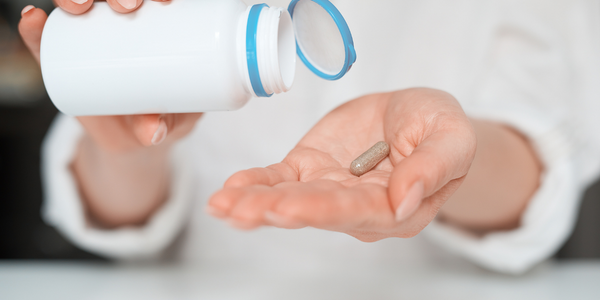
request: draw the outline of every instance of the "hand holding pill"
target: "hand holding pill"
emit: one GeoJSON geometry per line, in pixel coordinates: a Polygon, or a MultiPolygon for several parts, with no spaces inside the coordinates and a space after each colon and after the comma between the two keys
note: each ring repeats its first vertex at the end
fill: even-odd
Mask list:
{"type": "Polygon", "coordinates": [[[389,237],[411,237],[420,232],[436,215],[439,209],[460,185],[467,173],[475,154],[476,140],[473,128],[457,101],[449,94],[433,89],[411,89],[390,93],[369,95],[346,103],[328,114],[306,135],[281,163],[262,168],[255,168],[235,173],[225,184],[224,188],[210,198],[208,210],[213,216],[224,219],[237,228],[250,229],[265,225],[291,229],[308,226],[347,233],[363,241],[373,241],[389,237]],[[384,158],[372,169],[358,177],[350,171],[352,162],[364,153],[370,162],[384,158]],[[381,141],[389,146],[389,156],[385,155],[386,150],[381,141]]]}

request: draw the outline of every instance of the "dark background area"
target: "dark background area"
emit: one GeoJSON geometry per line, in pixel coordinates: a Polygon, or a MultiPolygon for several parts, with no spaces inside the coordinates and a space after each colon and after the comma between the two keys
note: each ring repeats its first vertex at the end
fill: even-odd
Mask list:
{"type": "Polygon", "coordinates": [[[100,258],[79,249],[70,243],[54,229],[43,222],[40,212],[43,196],[40,175],[40,149],[44,137],[57,112],[44,90],[39,68],[19,38],[17,28],[21,10],[28,4],[33,4],[50,12],[53,6],[51,0],[0,0],[0,259],[83,259],[96,260],[100,258]]]}
{"type": "MultiPolygon", "coordinates": [[[[0,259],[82,259],[97,260],[102,259],[76,247],[63,238],[57,231],[43,222],[40,213],[43,195],[40,177],[40,149],[45,134],[57,112],[44,90],[39,68],[22,43],[17,33],[17,26],[21,10],[29,3],[51,12],[53,6],[50,0],[0,0],[0,259]]],[[[556,255],[558,259],[571,258],[600,258],[600,182],[596,182],[585,194],[576,228],[570,239],[556,255]]]]}

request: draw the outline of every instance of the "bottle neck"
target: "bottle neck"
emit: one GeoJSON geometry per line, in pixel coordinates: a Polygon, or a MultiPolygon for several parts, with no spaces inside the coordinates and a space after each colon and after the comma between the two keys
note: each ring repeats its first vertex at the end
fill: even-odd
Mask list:
{"type": "Polygon", "coordinates": [[[238,40],[241,72],[248,92],[259,97],[265,97],[289,91],[294,81],[296,61],[296,47],[294,30],[291,17],[285,9],[260,4],[249,7],[240,20],[240,31],[238,40]]]}

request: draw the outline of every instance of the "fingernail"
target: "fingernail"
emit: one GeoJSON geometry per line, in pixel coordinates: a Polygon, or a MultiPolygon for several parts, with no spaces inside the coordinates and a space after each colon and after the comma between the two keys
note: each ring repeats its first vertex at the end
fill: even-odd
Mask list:
{"type": "Polygon", "coordinates": [[[85,3],[89,0],[70,0],[73,2],[77,4],[81,4],[80,5],[85,3]]]}
{"type": "Polygon", "coordinates": [[[118,3],[122,6],[127,9],[132,9],[136,7],[137,3],[137,1],[135,0],[117,0],[118,3]]]}
{"type": "Polygon", "coordinates": [[[168,129],[166,123],[163,119],[160,119],[160,122],[158,127],[152,138],[151,143],[154,145],[158,145],[162,143],[165,139],[167,137],[168,129]]]}
{"type": "Polygon", "coordinates": [[[420,181],[414,184],[408,191],[405,197],[398,207],[396,211],[396,221],[400,222],[404,220],[415,212],[419,205],[423,197],[424,193],[424,184],[420,181]]]}
{"type": "Polygon", "coordinates": [[[31,10],[35,8],[36,7],[32,5],[28,5],[25,7],[24,8],[21,13],[22,16],[31,10]]]}

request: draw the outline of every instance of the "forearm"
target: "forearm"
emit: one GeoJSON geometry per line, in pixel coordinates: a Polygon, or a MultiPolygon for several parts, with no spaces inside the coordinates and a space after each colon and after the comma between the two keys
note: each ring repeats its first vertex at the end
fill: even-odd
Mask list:
{"type": "Polygon", "coordinates": [[[501,124],[478,120],[471,120],[476,132],[478,141],[476,155],[466,179],[458,190],[446,203],[440,211],[440,220],[479,233],[497,230],[508,230],[518,227],[520,218],[530,199],[538,188],[542,168],[527,139],[514,130],[501,124]]]}
{"type": "Polygon", "coordinates": [[[72,166],[72,170],[77,180],[81,195],[90,218],[104,227],[113,227],[143,224],[166,200],[169,186],[168,145],[163,145],[148,147],[142,147],[126,152],[112,152],[104,150],[97,146],[91,138],[87,135],[82,138],[72,166]]]}

